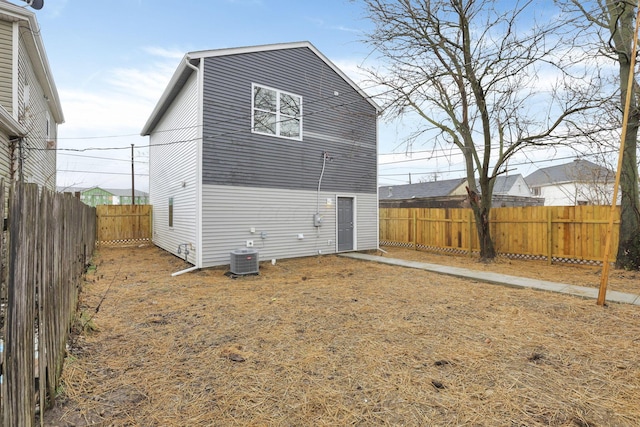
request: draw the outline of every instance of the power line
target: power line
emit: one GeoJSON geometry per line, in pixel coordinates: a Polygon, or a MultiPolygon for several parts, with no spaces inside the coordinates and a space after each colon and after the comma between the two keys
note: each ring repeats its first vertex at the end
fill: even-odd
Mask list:
{"type": "MultiPolygon", "coordinates": [[[[68,170],[62,169],[58,169],[57,172],[81,173],[95,174],[108,175],[122,175],[131,176],[131,173],[119,172],[112,172],[90,171],[68,170]]],[[[136,176],[147,176],[150,174],[146,173],[135,173],[136,176]]]]}
{"type": "MultiPolygon", "coordinates": [[[[63,152],[58,154],[60,155],[76,157],[87,158],[103,160],[120,161],[129,163],[131,161],[130,159],[126,159],[110,158],[106,157],[90,156],[74,154],[70,153],[63,152]]],[[[136,160],[134,161],[137,163],[148,164],[148,161],[136,160]]]]}
{"type": "MultiPolygon", "coordinates": [[[[575,159],[578,156],[570,155],[572,156],[556,157],[549,159],[545,159],[536,161],[532,161],[517,163],[509,163],[510,166],[515,166],[536,165],[542,163],[547,163],[559,160],[575,159]]],[[[408,171],[404,173],[386,174],[378,174],[379,177],[397,176],[401,176],[410,174],[417,175],[428,175],[433,173],[433,171],[427,172],[416,172],[408,171]]],[[[617,152],[617,150],[608,150],[600,153],[594,154],[586,154],[581,157],[589,157],[594,156],[598,154],[607,154],[617,152]]],[[[457,169],[453,170],[446,170],[450,173],[455,172],[466,172],[466,169],[457,169]]]]}
{"type": "MultiPolygon", "coordinates": [[[[140,134],[119,134],[114,135],[97,136],[75,137],[59,137],[58,140],[80,140],[109,139],[127,137],[140,136],[140,134]]],[[[229,124],[233,123],[239,120],[249,119],[252,117],[252,113],[243,113],[226,119],[211,122],[210,125],[229,124]]],[[[341,104],[337,104],[333,106],[334,108],[338,107],[347,106],[358,102],[362,99],[369,100],[374,100],[374,98],[384,95],[393,91],[393,89],[389,89],[378,94],[363,96],[360,93],[358,99],[352,102],[341,104]]],[[[183,130],[190,130],[202,127],[202,125],[192,125],[194,126],[189,126],[153,131],[156,133],[173,132],[183,130]]],[[[336,95],[332,94],[318,99],[311,102],[304,102],[304,108],[336,98],[336,95]]],[[[307,114],[302,114],[301,118],[305,117],[318,112],[317,111],[307,114]]],[[[371,88],[362,88],[363,91],[371,88]]],[[[327,110],[320,110],[319,112],[326,111],[327,110]]]]}

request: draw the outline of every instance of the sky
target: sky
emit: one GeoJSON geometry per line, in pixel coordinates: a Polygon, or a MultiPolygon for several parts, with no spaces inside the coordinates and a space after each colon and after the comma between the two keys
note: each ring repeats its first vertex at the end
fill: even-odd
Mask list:
{"type": "MultiPolygon", "coordinates": [[[[371,57],[371,48],[364,42],[366,34],[372,27],[360,2],[345,0],[304,1],[300,0],[45,0],[43,9],[34,12],[40,26],[46,53],[60,98],[65,120],[58,128],[57,184],[59,188],[99,186],[103,188],[131,189],[132,157],[135,189],[148,191],[148,138],[140,136],[140,132],[185,53],[192,51],[300,41],[309,41],[368,93],[374,93],[364,80],[362,68],[371,57]]],[[[405,141],[414,126],[411,117],[390,121],[382,118],[379,123],[379,185],[390,185],[461,177],[465,175],[461,156],[432,155],[425,141],[416,141],[409,150],[405,141]]],[[[536,169],[531,165],[522,165],[517,171],[526,176],[536,169]]],[[[16,5],[28,7],[24,1],[10,0],[16,5]]]]}

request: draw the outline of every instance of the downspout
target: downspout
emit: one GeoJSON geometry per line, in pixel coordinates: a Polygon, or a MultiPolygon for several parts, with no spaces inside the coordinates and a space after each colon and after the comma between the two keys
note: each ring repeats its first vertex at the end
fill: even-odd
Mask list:
{"type": "Polygon", "coordinates": [[[323,177],[325,171],[326,163],[328,157],[328,153],[326,151],[322,153],[323,159],[321,173],[318,181],[316,202],[317,202],[316,210],[316,214],[319,215],[320,211],[320,203],[319,201],[320,197],[321,185],[323,177]]]}
{"type": "MultiPolygon", "coordinates": [[[[200,269],[202,248],[200,234],[201,236],[201,226],[200,222],[201,214],[200,216],[201,207],[199,207],[196,214],[197,215],[196,222],[197,223],[196,230],[196,238],[197,244],[196,261],[194,266],[183,270],[172,273],[172,277],[191,272],[200,269]]],[[[190,57],[185,54],[185,65],[193,70],[199,77],[199,68],[190,63],[190,57]]],[[[200,85],[198,77],[197,89],[198,95],[200,91],[200,85]]],[[[198,166],[197,175],[197,181],[199,184],[199,172],[200,168],[198,166]]],[[[200,162],[201,156],[201,151],[197,156],[198,162],[200,162]]],[[[199,185],[198,183],[196,186],[196,191],[198,191],[199,185]]],[[[199,195],[196,195],[196,200],[200,199],[199,195]]],[[[200,111],[198,109],[198,116],[200,115],[200,111]]],[[[187,257],[188,251],[184,256],[187,257]]],[[[198,123],[200,120],[198,117],[198,123]]],[[[186,252],[186,245],[185,250],[186,252]]]]}
{"type": "Polygon", "coordinates": [[[193,271],[197,270],[200,268],[196,266],[194,266],[177,272],[172,273],[171,276],[174,277],[183,274],[193,271]]]}
{"type": "Polygon", "coordinates": [[[197,73],[199,72],[199,68],[190,63],[190,58],[187,54],[185,57],[185,65],[192,69],[197,73]]]}

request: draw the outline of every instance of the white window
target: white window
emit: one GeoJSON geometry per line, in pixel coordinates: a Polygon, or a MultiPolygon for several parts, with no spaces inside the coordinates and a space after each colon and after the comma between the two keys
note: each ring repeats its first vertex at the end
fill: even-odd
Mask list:
{"type": "Polygon", "coordinates": [[[278,136],[291,139],[302,140],[302,97],[300,96],[253,84],[252,109],[252,131],[256,133],[278,136]]]}

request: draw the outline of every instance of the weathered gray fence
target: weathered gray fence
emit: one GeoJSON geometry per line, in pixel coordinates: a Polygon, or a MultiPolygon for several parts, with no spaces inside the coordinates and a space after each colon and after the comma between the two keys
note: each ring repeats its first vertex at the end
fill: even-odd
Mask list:
{"type": "MultiPolygon", "coordinates": [[[[1,303],[6,307],[4,320],[1,389],[0,407],[2,424],[6,426],[34,426],[37,405],[42,411],[53,402],[62,371],[68,337],[76,308],[80,281],[94,249],[96,237],[96,220],[95,209],[84,204],[74,197],[39,189],[36,185],[16,182],[11,185],[7,206],[8,210],[4,238],[0,240],[1,264],[7,268],[5,283],[7,299],[1,303]]],[[[4,185],[0,185],[0,200],[5,201],[4,185]]],[[[6,203],[1,203],[0,218],[5,218],[4,209],[6,203]]]]}

